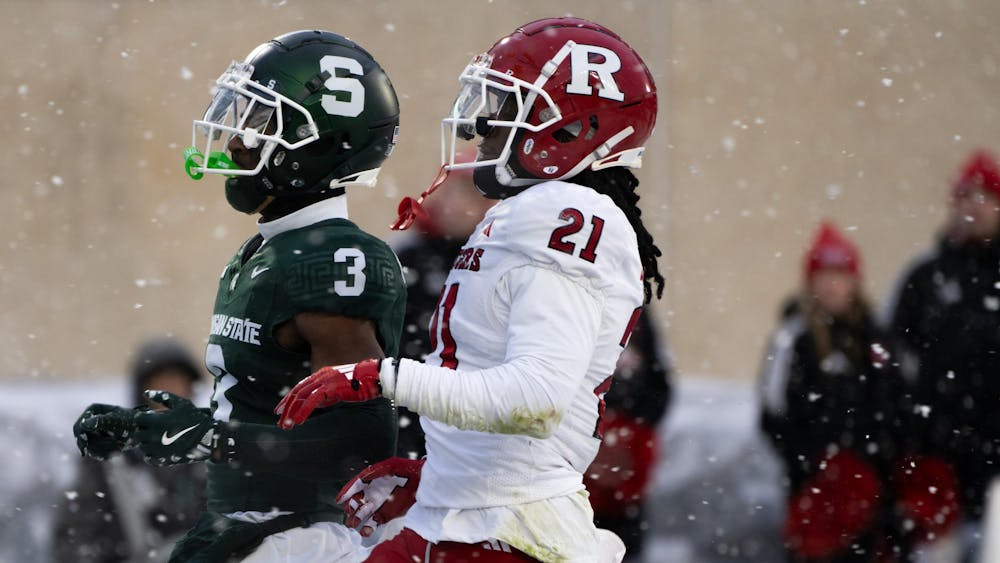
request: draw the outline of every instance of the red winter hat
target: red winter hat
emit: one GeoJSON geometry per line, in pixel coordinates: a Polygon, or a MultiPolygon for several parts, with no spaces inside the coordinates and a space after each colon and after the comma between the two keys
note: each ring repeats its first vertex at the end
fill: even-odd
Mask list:
{"type": "Polygon", "coordinates": [[[962,168],[961,175],[954,185],[953,190],[953,197],[959,198],[976,187],[980,187],[1000,198],[1000,168],[994,156],[984,149],[974,151],[962,168]]]}
{"type": "Polygon", "coordinates": [[[825,220],[821,225],[805,258],[804,265],[804,273],[807,280],[811,279],[816,272],[822,269],[842,269],[858,276],[860,269],[860,254],[858,249],[854,244],[841,234],[831,222],[825,220]]]}

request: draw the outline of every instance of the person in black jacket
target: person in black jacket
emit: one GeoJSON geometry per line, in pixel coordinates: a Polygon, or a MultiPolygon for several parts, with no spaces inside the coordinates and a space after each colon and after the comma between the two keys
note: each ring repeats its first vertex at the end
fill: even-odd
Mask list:
{"type": "MultiPolygon", "coordinates": [[[[202,465],[182,465],[167,467],[155,467],[144,464],[139,450],[128,450],[104,463],[90,458],[81,458],[71,496],[59,506],[55,521],[54,561],[68,563],[142,561],[165,561],[171,550],[173,542],[192,526],[204,503],[205,471],[202,465]]],[[[155,338],[145,342],[137,349],[130,370],[133,404],[147,404],[144,389],[152,388],[166,390],[187,398],[192,396],[195,384],[203,377],[190,353],[173,339],[155,338]]]]}
{"type": "Polygon", "coordinates": [[[871,309],[861,289],[860,258],[857,248],[828,223],[823,224],[805,258],[803,290],[771,341],[761,377],[763,398],[762,425],[787,469],[789,500],[784,536],[790,562],[869,562],[891,553],[893,509],[888,483],[893,464],[901,454],[906,411],[903,385],[887,345],[872,319],[871,309]]]}
{"type": "Polygon", "coordinates": [[[966,163],[952,189],[949,219],[936,249],[904,270],[887,305],[887,322],[904,354],[902,364],[914,390],[918,426],[915,432],[921,452],[942,457],[955,465],[961,492],[961,510],[972,534],[983,516],[985,491],[990,479],[1000,474],[1000,355],[1000,223],[1000,170],[994,157],[985,151],[976,151],[966,163]]]}

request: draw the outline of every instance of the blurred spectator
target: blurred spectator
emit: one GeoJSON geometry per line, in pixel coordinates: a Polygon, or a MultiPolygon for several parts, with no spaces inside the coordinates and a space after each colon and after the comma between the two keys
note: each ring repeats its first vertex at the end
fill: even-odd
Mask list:
{"type": "Polygon", "coordinates": [[[1000,171],[993,156],[984,151],[977,151],[967,160],[951,190],[949,218],[936,249],[904,270],[887,305],[886,320],[903,353],[904,375],[913,386],[917,413],[915,433],[922,453],[940,456],[954,464],[960,487],[960,500],[970,550],[974,548],[985,505],[985,492],[990,479],[1000,473],[1000,355],[1000,244],[996,243],[1000,228],[1000,171]]]}
{"type": "MultiPolygon", "coordinates": [[[[629,560],[638,560],[645,529],[643,503],[645,490],[656,455],[656,426],[663,416],[670,398],[670,368],[660,351],[660,338],[647,310],[639,318],[628,345],[619,360],[612,387],[605,397],[604,441],[597,457],[585,475],[597,525],[615,532],[626,544],[629,560]]],[[[423,203],[429,215],[392,245],[404,267],[408,293],[406,314],[400,348],[404,357],[422,359],[431,351],[427,330],[446,278],[460,250],[486,212],[497,201],[483,198],[473,183],[471,170],[452,171],[433,197],[423,203]]],[[[424,437],[417,414],[400,407],[397,456],[415,459],[425,455],[424,437]]],[[[473,159],[471,154],[457,156],[456,161],[473,159]]]]}
{"type": "Polygon", "coordinates": [[[660,349],[661,341],[649,310],[644,309],[626,347],[618,361],[612,386],[605,396],[605,411],[603,419],[603,441],[596,457],[584,475],[597,526],[615,532],[627,546],[625,562],[640,561],[647,526],[644,505],[646,490],[658,454],[656,428],[666,411],[671,397],[671,368],[660,349]]]}
{"type": "MultiPolygon", "coordinates": [[[[393,243],[393,247],[405,269],[404,273],[408,291],[403,331],[400,340],[401,357],[423,360],[431,352],[428,336],[428,327],[446,278],[458,253],[485,213],[496,201],[483,197],[472,182],[472,169],[452,171],[433,196],[423,203],[428,217],[417,221],[416,228],[408,231],[393,243]]],[[[419,415],[404,408],[399,408],[399,431],[396,454],[403,458],[417,459],[425,456],[424,435],[419,423],[419,415]]],[[[455,158],[474,159],[474,154],[460,154],[455,158]]]]}
{"type": "MultiPolygon", "coordinates": [[[[68,562],[166,561],[175,540],[192,526],[204,502],[204,465],[197,464],[156,467],[144,464],[140,450],[131,449],[104,462],[89,458],[80,459],[76,481],[72,488],[75,495],[60,506],[56,517],[54,551],[56,561],[68,562]]],[[[135,403],[156,406],[147,402],[142,392],[146,389],[160,389],[190,398],[201,372],[188,352],[172,339],[152,339],[139,346],[131,367],[131,397],[135,403]]]]}
{"type": "Polygon", "coordinates": [[[786,308],[783,323],[772,338],[761,375],[763,399],[762,426],[786,466],[788,481],[788,507],[783,533],[789,561],[862,562],[893,560],[894,522],[890,477],[893,465],[901,453],[906,413],[904,383],[876,326],[861,286],[860,256],[857,248],[829,223],[823,223],[804,259],[803,289],[793,306],[786,308]]]}

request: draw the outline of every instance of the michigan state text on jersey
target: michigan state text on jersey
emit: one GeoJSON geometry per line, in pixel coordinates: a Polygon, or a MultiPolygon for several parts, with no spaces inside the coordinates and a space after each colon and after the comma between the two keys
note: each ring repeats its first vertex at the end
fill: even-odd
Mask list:
{"type": "MultiPolygon", "coordinates": [[[[314,370],[307,352],[284,349],[275,339],[276,329],[302,311],[323,311],[345,316],[373,319],[377,337],[386,354],[396,354],[406,294],[397,259],[385,243],[360,230],[346,218],[336,216],[343,198],[329,199],[274,221],[260,224],[261,233],[247,241],[227,264],[219,283],[205,363],[217,379],[211,403],[215,419],[274,425],[273,409],[285,392],[314,370]],[[326,218],[294,229],[303,214],[326,218]]],[[[351,435],[333,451],[324,452],[322,443],[286,470],[249,471],[239,465],[211,464],[209,468],[209,509],[220,512],[243,510],[304,510],[333,509],[336,491],[351,474],[375,458],[386,457],[385,448],[394,443],[395,421],[390,404],[377,402],[350,413],[330,413],[352,427],[351,435]]],[[[242,443],[241,426],[236,426],[237,443],[242,443]]]]}

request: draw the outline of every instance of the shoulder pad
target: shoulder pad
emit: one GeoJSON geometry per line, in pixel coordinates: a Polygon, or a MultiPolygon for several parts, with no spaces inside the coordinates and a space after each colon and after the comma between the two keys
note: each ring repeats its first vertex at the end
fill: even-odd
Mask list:
{"type": "Polygon", "coordinates": [[[386,243],[362,231],[351,223],[342,225],[322,226],[288,232],[267,242],[267,246],[284,278],[282,290],[295,311],[319,310],[348,315],[354,315],[368,307],[376,315],[393,304],[405,290],[400,265],[395,255],[386,243]]]}
{"type": "Polygon", "coordinates": [[[502,202],[488,212],[486,222],[492,241],[506,246],[537,263],[558,269],[571,276],[585,278],[597,286],[621,283],[622,277],[632,280],[641,287],[642,270],[635,233],[624,214],[608,197],[586,187],[564,182],[544,182],[502,202]]]}

